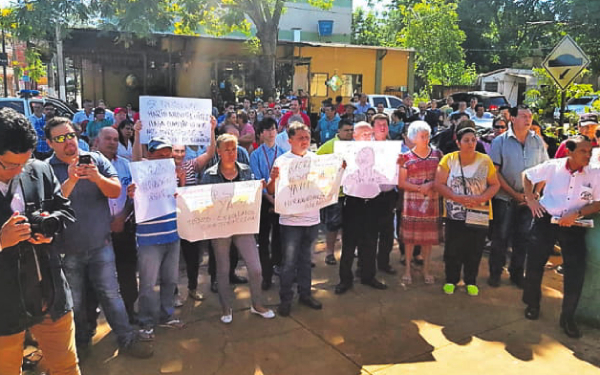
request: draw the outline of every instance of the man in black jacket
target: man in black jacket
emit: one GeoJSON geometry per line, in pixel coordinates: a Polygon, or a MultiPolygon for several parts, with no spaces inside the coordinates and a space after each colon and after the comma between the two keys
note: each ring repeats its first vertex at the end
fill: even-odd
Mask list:
{"type": "Polygon", "coordinates": [[[0,230],[0,306],[0,374],[20,374],[25,330],[29,329],[37,339],[51,373],[64,374],[80,374],[76,356],[71,294],[62,270],[60,257],[51,251],[49,244],[53,236],[67,224],[74,221],[73,211],[68,200],[61,195],[61,187],[48,164],[31,159],[31,155],[36,146],[37,138],[35,130],[24,116],[11,109],[0,109],[0,222],[2,226],[0,230]],[[44,225],[39,224],[43,219],[44,225]]]}

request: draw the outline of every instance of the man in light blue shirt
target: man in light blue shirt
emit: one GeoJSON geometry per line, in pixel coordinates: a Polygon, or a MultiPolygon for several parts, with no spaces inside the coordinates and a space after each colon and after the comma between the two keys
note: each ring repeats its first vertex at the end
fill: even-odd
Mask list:
{"type": "Polygon", "coordinates": [[[512,252],[509,270],[511,283],[522,288],[525,262],[529,245],[530,234],[529,229],[533,218],[530,210],[526,204],[522,176],[523,171],[542,163],[549,159],[542,139],[530,130],[532,122],[532,113],[525,105],[510,109],[513,120],[512,128],[497,137],[492,141],[490,156],[497,170],[501,188],[492,201],[494,217],[492,236],[492,245],[489,260],[490,276],[487,284],[493,287],[499,287],[502,271],[506,261],[506,253],[509,242],[512,242],[512,252]]]}
{"type": "Polygon", "coordinates": [[[367,110],[373,107],[368,103],[368,98],[366,94],[362,93],[360,97],[359,103],[355,103],[356,109],[355,114],[366,114],[367,110]]]}
{"type": "Polygon", "coordinates": [[[324,106],[325,113],[324,111],[325,116],[320,119],[316,129],[320,136],[320,145],[330,140],[337,134],[338,126],[340,119],[339,115],[336,113],[335,108],[332,104],[328,104],[324,106]]]}
{"type": "MultiPolygon", "coordinates": [[[[264,189],[261,207],[260,224],[258,239],[259,253],[262,271],[262,290],[269,290],[272,284],[273,266],[279,266],[282,260],[279,220],[279,215],[274,212],[274,197],[264,189]],[[269,252],[269,244],[271,248],[269,252]]],[[[274,142],[277,135],[277,120],[266,117],[259,124],[259,129],[260,135],[264,142],[250,155],[250,166],[256,179],[261,180],[268,181],[270,176],[271,170],[277,158],[286,152],[274,142]]]]}

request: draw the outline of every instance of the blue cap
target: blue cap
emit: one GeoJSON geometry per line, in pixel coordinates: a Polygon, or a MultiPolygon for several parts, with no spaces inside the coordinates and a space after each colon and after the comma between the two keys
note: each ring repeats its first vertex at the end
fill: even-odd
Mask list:
{"type": "Polygon", "coordinates": [[[154,137],[149,141],[148,146],[148,151],[150,152],[154,152],[161,149],[166,148],[171,148],[172,150],[172,145],[170,141],[164,138],[160,137],[154,137]]]}

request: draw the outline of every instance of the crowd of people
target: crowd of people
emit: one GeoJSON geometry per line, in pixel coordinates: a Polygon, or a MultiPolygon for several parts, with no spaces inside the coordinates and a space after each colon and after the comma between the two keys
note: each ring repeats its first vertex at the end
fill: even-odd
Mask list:
{"type": "Polygon", "coordinates": [[[116,108],[108,117],[108,110],[87,100],[72,120],[53,116],[52,108],[40,107],[29,120],[9,109],[0,110],[0,298],[6,302],[0,309],[0,373],[18,373],[26,329],[35,335],[53,374],[78,374],[77,358],[87,353],[96,328],[99,306],[116,336],[121,353],[145,359],[153,354],[154,329],[158,326],[180,329],[186,325],[174,314],[185,296],[195,301],[206,298],[198,289],[198,271],[204,249],[209,255],[210,290],[219,295],[224,325],[233,322],[231,284],[249,284],[251,295],[250,312],[266,319],[290,315],[296,289],[299,303],[315,310],[324,307],[311,293],[313,252],[320,229],[325,233],[326,246],[325,265],[336,266],[335,244],[341,235],[341,253],[335,294],[342,295],[352,288],[355,280],[378,291],[388,289],[376,273],[397,274],[389,259],[396,239],[402,254],[402,284],[413,284],[413,267],[422,265],[423,283],[436,284],[431,265],[432,246],[444,245],[445,278],[441,289],[446,295],[454,294],[463,281],[467,295],[478,296],[478,273],[487,237],[491,240],[488,285],[499,288],[510,247],[509,280],[523,291],[526,319],[539,318],[542,279],[545,262],[558,241],[564,260],[564,297],[560,325],[569,337],[582,336],[573,317],[581,294],[585,264],[585,230],[577,220],[600,211],[600,160],[591,158],[597,141],[588,137],[598,119],[581,118],[579,134],[561,143],[562,158],[550,158],[548,144],[533,128],[532,111],[525,106],[502,108],[496,116],[484,112],[480,103],[448,103],[441,108],[421,101],[415,109],[409,95],[389,118],[381,105],[372,109],[365,94],[357,94],[351,103],[325,101],[315,124],[305,112],[305,102],[294,96],[274,103],[226,103],[221,112],[213,111],[210,144],[203,146],[174,144],[159,136],[142,145],[140,134],[145,124],[130,109],[116,108]],[[250,180],[263,180],[259,233],[194,242],[179,238],[175,212],[136,224],[133,200],[136,193],[129,162],[174,158],[177,185],[220,184],[250,180]],[[398,141],[398,184],[381,185],[370,197],[344,187],[335,205],[294,215],[275,213],[275,187],[283,164],[292,159],[310,159],[335,152],[335,142],[398,141]],[[262,292],[271,289],[278,278],[280,303],[276,312],[263,305],[262,292]],[[180,252],[186,264],[187,294],[178,289],[180,252]],[[492,115],[492,131],[482,134],[477,121],[492,115]],[[239,255],[244,259],[249,279],[236,274],[239,255]],[[55,223],[48,229],[38,223],[55,223]]]}

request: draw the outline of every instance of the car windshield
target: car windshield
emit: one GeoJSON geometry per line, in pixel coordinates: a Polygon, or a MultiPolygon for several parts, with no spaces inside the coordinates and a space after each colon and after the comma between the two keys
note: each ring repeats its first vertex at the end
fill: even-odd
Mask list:
{"type": "Polygon", "coordinates": [[[486,103],[486,107],[488,108],[491,106],[495,106],[499,108],[499,107],[503,106],[508,105],[504,97],[500,96],[496,97],[491,97],[484,99],[486,103]]]}
{"type": "Polygon", "coordinates": [[[590,105],[593,100],[593,98],[589,97],[583,97],[579,98],[573,98],[569,100],[568,105],[590,105]]]}
{"type": "Polygon", "coordinates": [[[19,100],[0,100],[0,108],[11,108],[15,110],[20,113],[25,114],[24,103],[23,101],[19,100]]]}

